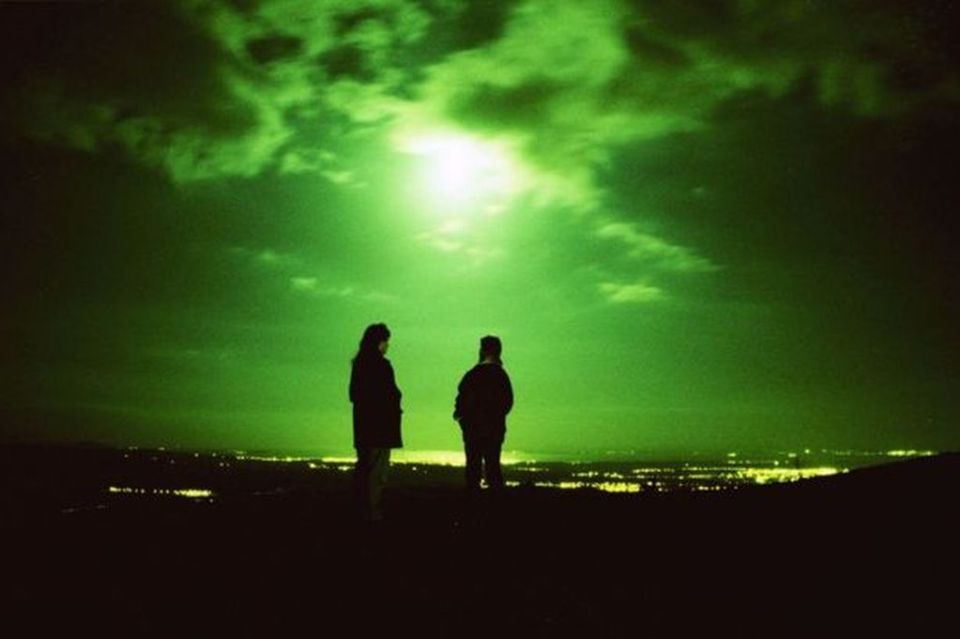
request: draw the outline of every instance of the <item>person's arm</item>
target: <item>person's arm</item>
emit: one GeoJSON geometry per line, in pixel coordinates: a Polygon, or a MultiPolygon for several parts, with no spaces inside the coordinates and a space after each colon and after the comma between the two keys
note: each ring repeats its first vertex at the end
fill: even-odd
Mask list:
{"type": "Polygon", "coordinates": [[[360,377],[357,371],[358,366],[355,362],[351,368],[348,395],[351,402],[355,404],[359,401],[360,395],[360,377]]]}
{"type": "Polygon", "coordinates": [[[386,366],[386,387],[390,397],[394,400],[396,410],[402,413],[401,404],[402,393],[396,383],[395,374],[391,364],[388,360],[385,360],[386,366]]]}
{"type": "Polygon", "coordinates": [[[514,399],[512,385],[508,374],[503,370],[503,383],[504,415],[508,414],[511,410],[513,405],[514,399]]]}
{"type": "Polygon", "coordinates": [[[453,416],[453,420],[459,421],[462,415],[463,405],[463,378],[458,385],[458,390],[457,394],[455,398],[455,402],[453,416]]]}
{"type": "Polygon", "coordinates": [[[456,397],[453,418],[458,421],[462,420],[467,410],[467,396],[470,391],[468,387],[469,372],[463,376],[463,377],[458,385],[458,392],[456,397]]]}

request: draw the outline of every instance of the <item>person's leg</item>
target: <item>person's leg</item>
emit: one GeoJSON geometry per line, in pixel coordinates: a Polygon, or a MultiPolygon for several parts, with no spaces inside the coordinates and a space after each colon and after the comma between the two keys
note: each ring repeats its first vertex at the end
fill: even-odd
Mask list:
{"type": "Polygon", "coordinates": [[[465,451],[466,457],[466,467],[465,471],[466,481],[466,489],[469,495],[475,494],[479,492],[482,473],[482,448],[474,438],[464,438],[465,451]]]}
{"type": "Polygon", "coordinates": [[[383,519],[382,506],[382,493],[387,480],[389,467],[390,453],[390,448],[375,448],[371,450],[371,469],[369,475],[368,491],[369,497],[369,520],[376,521],[383,519]]]}
{"type": "Polygon", "coordinates": [[[365,519],[369,517],[370,511],[369,487],[372,464],[372,448],[356,448],[357,458],[354,470],[353,483],[354,500],[358,511],[361,517],[365,519]]]}
{"type": "Polygon", "coordinates": [[[504,485],[500,460],[501,454],[502,442],[495,439],[485,443],[484,450],[484,457],[485,475],[488,486],[495,491],[499,491],[503,489],[504,485]]]}

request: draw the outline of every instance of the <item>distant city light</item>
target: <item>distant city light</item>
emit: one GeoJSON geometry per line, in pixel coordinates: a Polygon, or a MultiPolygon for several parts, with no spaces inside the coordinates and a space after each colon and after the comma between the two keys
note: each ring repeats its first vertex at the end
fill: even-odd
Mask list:
{"type": "Polygon", "coordinates": [[[213,497],[215,493],[211,490],[194,488],[177,489],[155,488],[131,487],[111,486],[106,490],[112,494],[125,494],[159,496],[174,496],[192,499],[208,499],[213,497]]]}
{"type": "MultiPolygon", "coordinates": [[[[690,491],[705,492],[735,490],[747,486],[787,483],[818,477],[836,475],[870,463],[881,463],[882,458],[903,458],[936,455],[935,451],[916,449],[897,449],[882,451],[833,451],[824,449],[810,456],[805,452],[781,451],[767,454],[739,451],[723,452],[712,458],[683,461],[645,461],[634,464],[628,461],[544,460],[535,455],[514,451],[505,452],[502,457],[507,485],[567,490],[593,490],[611,493],[654,493],[690,491]],[[816,465],[802,466],[800,459],[819,461],[816,465]]],[[[464,452],[458,450],[396,450],[391,461],[408,473],[429,476],[431,467],[462,468],[465,464],[464,452]]],[[[351,473],[355,466],[355,458],[351,456],[311,457],[288,455],[250,454],[237,451],[233,457],[238,463],[247,461],[282,464],[301,463],[313,471],[351,473]]],[[[112,494],[151,496],[168,496],[199,500],[213,498],[213,490],[194,488],[157,488],[122,486],[111,486],[106,490],[112,494]]],[[[219,458],[213,463],[220,468],[232,468],[230,463],[219,458]]],[[[167,463],[174,462],[165,456],[151,455],[150,459],[167,463]]],[[[207,455],[192,453],[193,459],[201,459],[207,455]]]]}
{"type": "Polygon", "coordinates": [[[245,461],[257,461],[281,463],[297,463],[310,461],[314,458],[309,457],[295,456],[277,456],[255,455],[249,455],[242,453],[235,454],[235,459],[245,461]]]}
{"type": "Polygon", "coordinates": [[[886,455],[892,457],[915,457],[936,455],[937,451],[925,450],[914,450],[892,450],[886,451],[886,455]]]}
{"type": "Polygon", "coordinates": [[[751,479],[758,484],[764,484],[774,482],[787,482],[814,477],[828,476],[844,472],[846,470],[833,467],[818,467],[797,469],[791,468],[742,468],[738,470],[737,474],[743,477],[751,479]]]}
{"type": "Polygon", "coordinates": [[[635,493],[640,492],[641,488],[638,484],[627,482],[601,482],[562,481],[558,482],[536,482],[534,486],[541,487],[558,488],[563,490],[580,489],[593,489],[605,492],[618,493],[635,493]]]}

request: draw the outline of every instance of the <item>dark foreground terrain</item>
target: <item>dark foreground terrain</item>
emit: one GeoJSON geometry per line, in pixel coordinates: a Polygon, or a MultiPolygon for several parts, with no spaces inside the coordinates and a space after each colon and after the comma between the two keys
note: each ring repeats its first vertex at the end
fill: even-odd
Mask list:
{"type": "Polygon", "coordinates": [[[388,522],[373,528],[355,521],[347,495],[348,476],[292,464],[238,464],[228,468],[212,459],[124,459],[119,451],[0,447],[3,564],[2,623],[4,636],[334,636],[461,637],[530,636],[673,636],[707,632],[723,636],[837,636],[884,630],[915,636],[954,635],[958,594],[956,510],[960,455],[952,454],[858,470],[836,477],[712,494],[623,495],[518,487],[499,499],[466,505],[457,490],[453,468],[425,476],[395,471],[388,499],[388,522]],[[213,500],[107,493],[107,486],[213,487],[213,500]]]}

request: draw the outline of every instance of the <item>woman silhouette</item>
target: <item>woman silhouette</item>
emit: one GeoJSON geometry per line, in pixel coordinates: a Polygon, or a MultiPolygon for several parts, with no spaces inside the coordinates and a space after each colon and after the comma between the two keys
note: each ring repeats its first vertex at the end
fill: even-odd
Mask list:
{"type": "Polygon", "coordinates": [[[389,345],[390,331],[384,323],[369,325],[364,332],[356,357],[353,359],[349,389],[349,396],[353,406],[353,424],[354,446],[357,452],[354,480],[355,491],[364,519],[375,522],[382,520],[381,500],[383,488],[386,483],[391,449],[402,447],[401,430],[401,393],[396,384],[393,368],[385,356],[389,345]]]}

